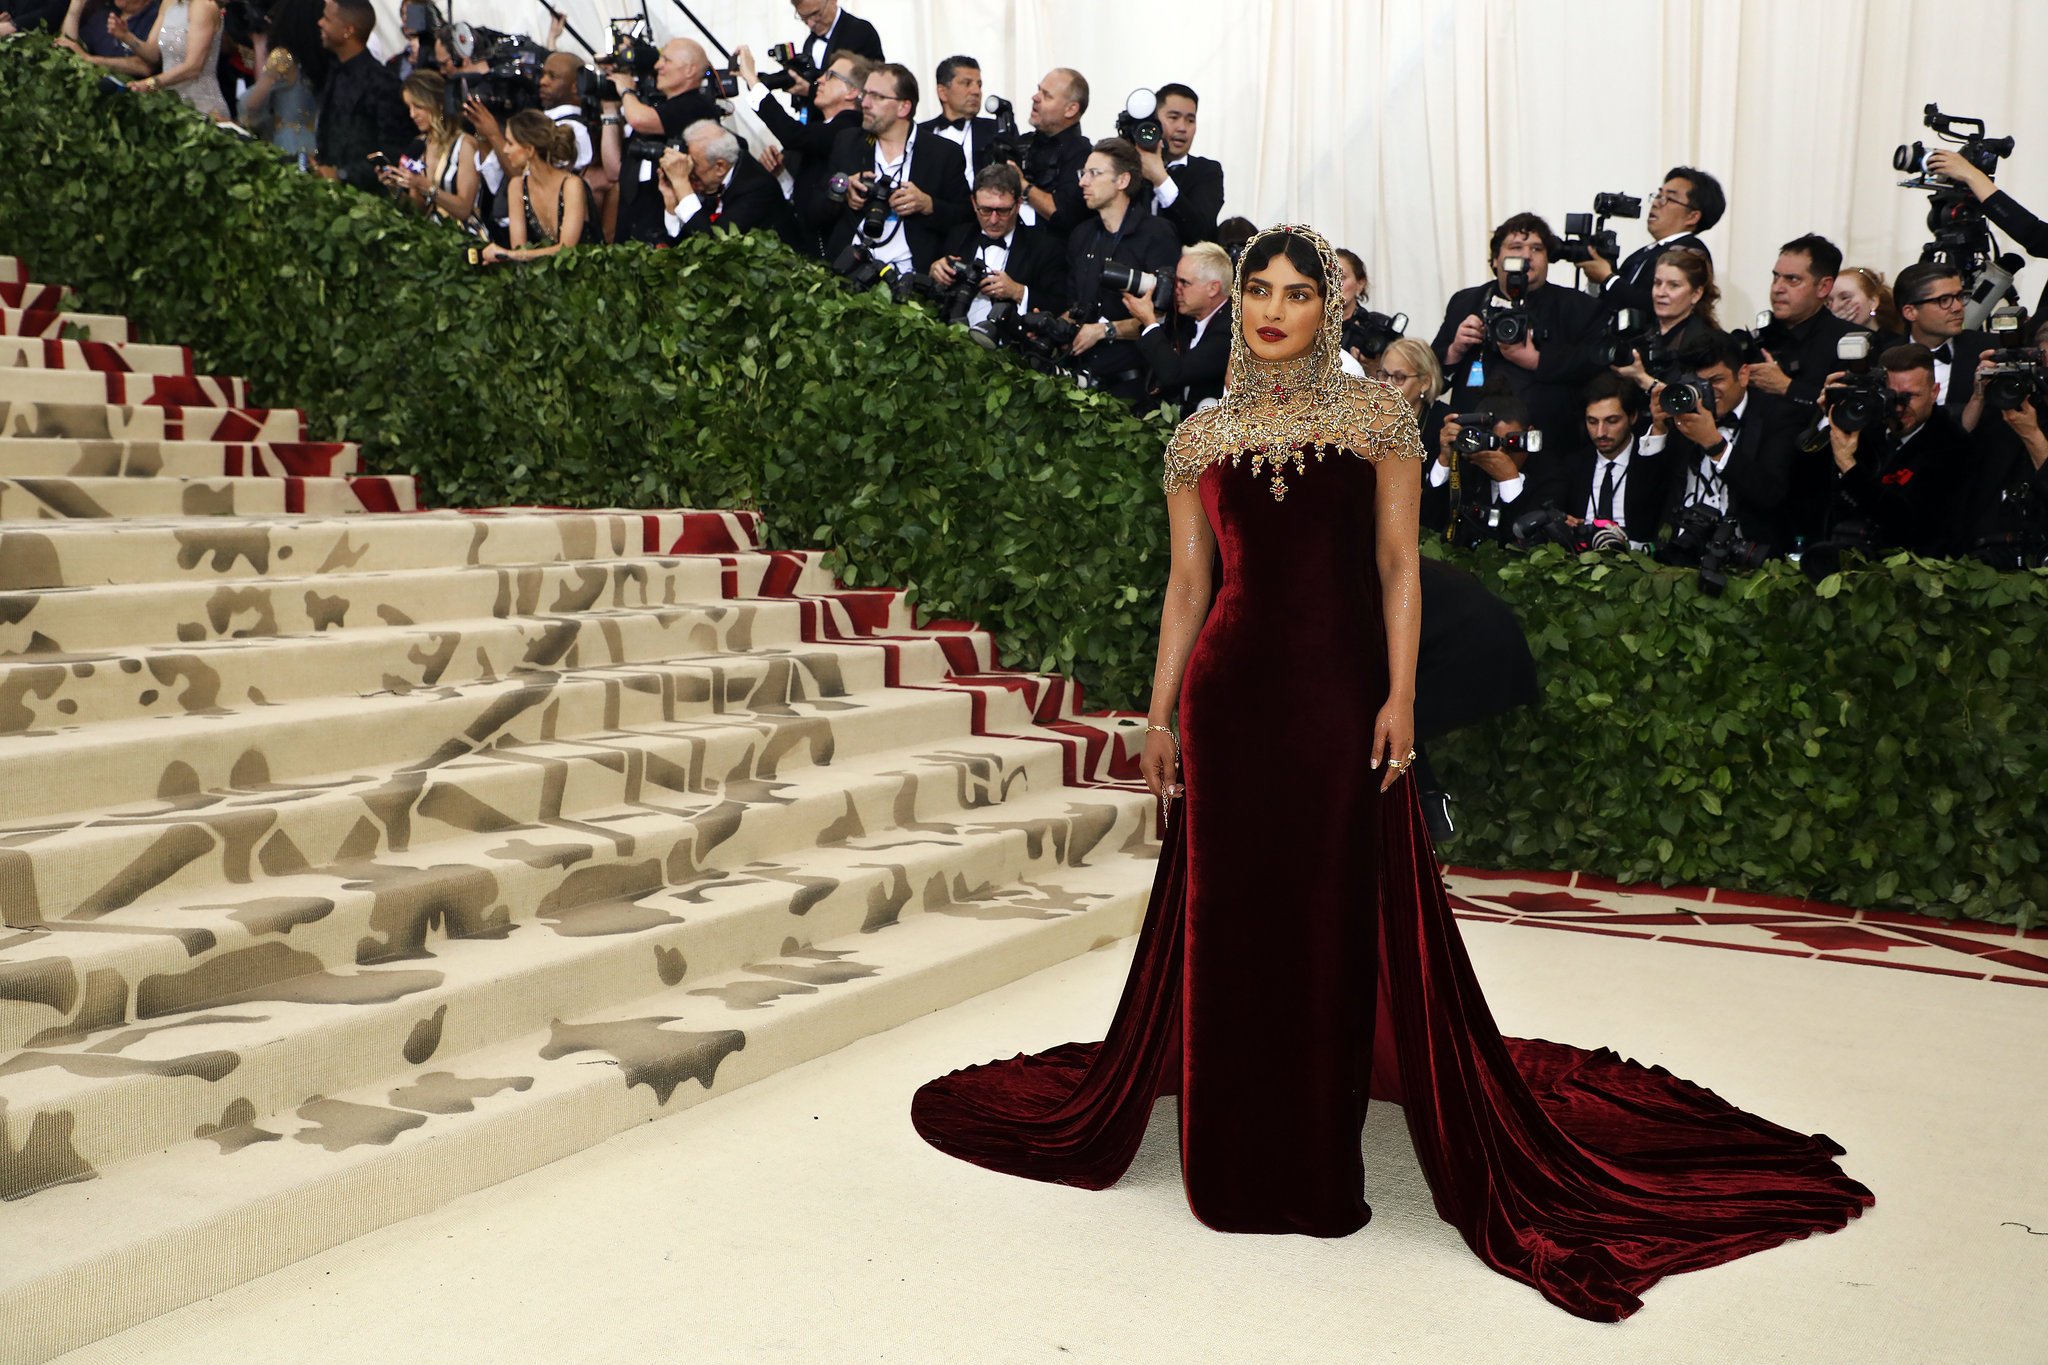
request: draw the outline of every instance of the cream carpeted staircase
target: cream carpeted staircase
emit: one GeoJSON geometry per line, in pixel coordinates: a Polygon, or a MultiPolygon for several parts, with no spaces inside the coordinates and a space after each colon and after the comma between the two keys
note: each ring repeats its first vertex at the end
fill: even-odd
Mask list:
{"type": "Polygon", "coordinates": [[[917,627],[897,593],[839,590],[814,554],[762,551],[747,512],[417,512],[410,478],[364,474],[353,446],[308,442],[299,413],[252,407],[240,381],[194,376],[189,351],[133,341],[122,319],[67,312],[74,300],[0,257],[0,926],[0,1353],[38,1360],[1083,951],[1135,928],[1156,860],[1152,803],[1133,779],[1140,720],[1083,716],[1062,679],[996,671],[989,637],[963,624],[917,627]]]}

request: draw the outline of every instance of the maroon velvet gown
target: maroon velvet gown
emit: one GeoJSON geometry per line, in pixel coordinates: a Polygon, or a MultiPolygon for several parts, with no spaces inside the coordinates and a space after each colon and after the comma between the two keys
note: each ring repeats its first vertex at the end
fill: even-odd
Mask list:
{"type": "Polygon", "coordinates": [[[1347,453],[1309,463],[1277,502],[1263,477],[1224,459],[1203,470],[1198,486],[1221,552],[1220,589],[1186,668],[1180,712],[1186,797],[1172,819],[1130,975],[1107,1038],[957,1071],[921,1087],[912,1106],[916,1129],[939,1150],[1000,1172],[1094,1189],[1114,1184],[1133,1160],[1157,1096],[1178,1093],[1184,1189],[1195,1216],[1217,1230],[1345,1236],[1368,1222],[1360,1139],[1369,1096],[1400,1103],[1437,1208],[1486,1263],[1582,1318],[1613,1322],[1638,1309],[1642,1291],[1666,1274],[1720,1263],[1812,1232],[1839,1229],[1874,1198],[1831,1160],[1843,1149],[1738,1110],[1700,1086],[1602,1050],[1500,1036],[1475,978],[1450,911],[1411,778],[1381,796],[1367,748],[1389,685],[1381,597],[1371,538],[1377,465],[1347,453]]]}

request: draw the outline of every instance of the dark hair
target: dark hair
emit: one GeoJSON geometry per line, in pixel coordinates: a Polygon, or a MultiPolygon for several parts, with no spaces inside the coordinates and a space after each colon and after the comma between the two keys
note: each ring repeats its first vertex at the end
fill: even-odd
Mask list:
{"type": "Polygon", "coordinates": [[[1747,345],[1744,341],[1718,329],[1709,329],[1689,339],[1679,347],[1675,357],[1681,366],[1695,372],[1718,365],[1725,366],[1732,373],[1740,373],[1747,358],[1747,345]]]}
{"type": "Polygon", "coordinates": [[[1356,253],[1346,248],[1336,248],[1334,254],[1347,265],[1360,283],[1359,301],[1362,305],[1369,299],[1369,278],[1363,261],[1356,253]]]}
{"type": "Polygon", "coordinates": [[[1547,254],[1554,257],[1558,254],[1560,242],[1546,220],[1537,214],[1525,212],[1513,215],[1495,228],[1489,240],[1488,258],[1489,264],[1499,258],[1502,244],[1508,236],[1519,233],[1533,233],[1538,235],[1545,247],[1547,254]]]}
{"type": "Polygon", "coordinates": [[[1783,244],[1779,254],[1807,254],[1816,279],[1832,278],[1839,274],[1843,259],[1841,250],[1827,239],[1817,234],[1809,233],[1783,244]]]}
{"type": "Polygon", "coordinates": [[[1491,423],[1511,422],[1527,429],[1533,425],[1531,410],[1524,400],[1511,394],[1497,393],[1485,397],[1475,411],[1485,415],[1491,423]]]}
{"type": "Polygon", "coordinates": [[[1720,299],[1720,291],[1714,282],[1712,261],[1705,253],[1689,248],[1672,248],[1660,254],[1655,265],[1660,267],[1668,265],[1680,272],[1691,286],[1701,291],[1701,298],[1694,311],[1710,327],[1719,328],[1714,308],[1720,299]]]}
{"type": "Polygon", "coordinates": [[[1183,83],[1173,82],[1161,86],[1154,92],[1156,100],[1162,105],[1166,99],[1174,97],[1183,98],[1199,106],[1199,98],[1193,89],[1183,83]]]}
{"type": "Polygon", "coordinates": [[[897,98],[910,102],[913,106],[913,115],[919,99],[919,86],[915,75],[906,67],[898,63],[884,62],[875,65],[869,74],[884,74],[890,77],[894,85],[897,98]]]}
{"type": "Polygon", "coordinates": [[[963,55],[954,55],[941,61],[936,70],[936,86],[944,86],[949,85],[961,69],[970,69],[978,72],[982,69],[980,63],[974,57],[963,55]]]}
{"type": "Polygon", "coordinates": [[[1218,225],[1216,239],[1234,258],[1251,238],[1257,234],[1259,228],[1250,220],[1241,216],[1234,216],[1223,220],[1218,225]]]}
{"type": "Polygon", "coordinates": [[[524,110],[510,117],[505,126],[506,134],[531,149],[550,165],[563,167],[574,161],[578,148],[572,131],[566,123],[558,123],[538,110],[524,110]]]}
{"type": "Polygon", "coordinates": [[[1717,179],[1710,174],[1692,167],[1678,166],[1667,172],[1664,180],[1683,179],[1690,184],[1690,206],[1701,214],[1694,232],[1704,232],[1715,226],[1723,217],[1726,207],[1725,192],[1717,179]]]}
{"type": "Polygon", "coordinates": [[[1247,281],[1254,272],[1266,267],[1275,257],[1284,256],[1301,274],[1312,282],[1323,297],[1328,298],[1333,284],[1326,277],[1319,252],[1308,239],[1290,232],[1275,232],[1260,237],[1247,248],[1241,262],[1242,275],[1247,281]]]}
{"type": "Polygon", "coordinates": [[[1023,183],[1021,174],[1016,167],[1007,162],[995,162],[984,168],[976,174],[973,186],[973,193],[989,190],[1000,192],[1014,199],[1021,199],[1023,194],[1023,183]]]}
{"type": "Polygon", "coordinates": [[[1962,271],[1953,264],[1934,262],[1912,264],[1900,272],[1894,290],[1894,298],[1899,306],[1921,306],[1927,286],[1937,280],[1952,278],[1959,280],[1963,279],[1962,271]]]}
{"type": "Polygon", "coordinates": [[[1582,406],[1589,408],[1596,403],[1609,400],[1619,401],[1625,415],[1633,418],[1640,410],[1642,391],[1633,383],[1610,371],[1606,371],[1595,376],[1585,387],[1582,393],[1582,406]]]}
{"type": "Polygon", "coordinates": [[[1126,193],[1134,191],[1143,167],[1139,154],[1133,144],[1121,138],[1106,138],[1095,143],[1091,153],[1103,155],[1111,161],[1114,174],[1131,176],[1131,185],[1126,188],[1126,193]]]}
{"type": "Polygon", "coordinates": [[[376,23],[376,10],[369,0],[335,0],[337,14],[343,22],[356,32],[358,41],[367,43],[376,23]]]}
{"type": "Polygon", "coordinates": [[[1933,352],[1927,347],[1913,342],[1887,348],[1879,357],[1879,363],[1887,373],[1899,373],[1925,369],[1931,376],[1934,372],[1935,364],[1933,352]]]}

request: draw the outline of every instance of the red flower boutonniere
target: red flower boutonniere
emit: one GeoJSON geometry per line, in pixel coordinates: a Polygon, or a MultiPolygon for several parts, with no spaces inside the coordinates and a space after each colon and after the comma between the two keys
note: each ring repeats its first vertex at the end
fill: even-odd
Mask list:
{"type": "Polygon", "coordinates": [[[1913,477],[1913,470],[1909,468],[1901,468],[1882,475],[1880,481],[1884,484],[1897,487],[1903,487],[1910,483],[1913,477]]]}

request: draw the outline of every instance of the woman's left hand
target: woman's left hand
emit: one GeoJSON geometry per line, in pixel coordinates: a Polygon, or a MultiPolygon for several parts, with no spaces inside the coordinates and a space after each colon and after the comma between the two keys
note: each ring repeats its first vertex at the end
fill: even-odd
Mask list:
{"type": "Polygon", "coordinates": [[[516,259],[508,249],[495,243],[491,243],[484,248],[481,254],[481,259],[484,263],[493,264],[516,259]]]}
{"type": "Polygon", "coordinates": [[[1381,710],[1376,722],[1371,753],[1372,767],[1385,770],[1380,791],[1386,792],[1401,776],[1405,775],[1414,756],[1414,725],[1413,704],[1390,699],[1381,710]],[[1400,767],[1392,766],[1397,759],[1400,767]]]}

